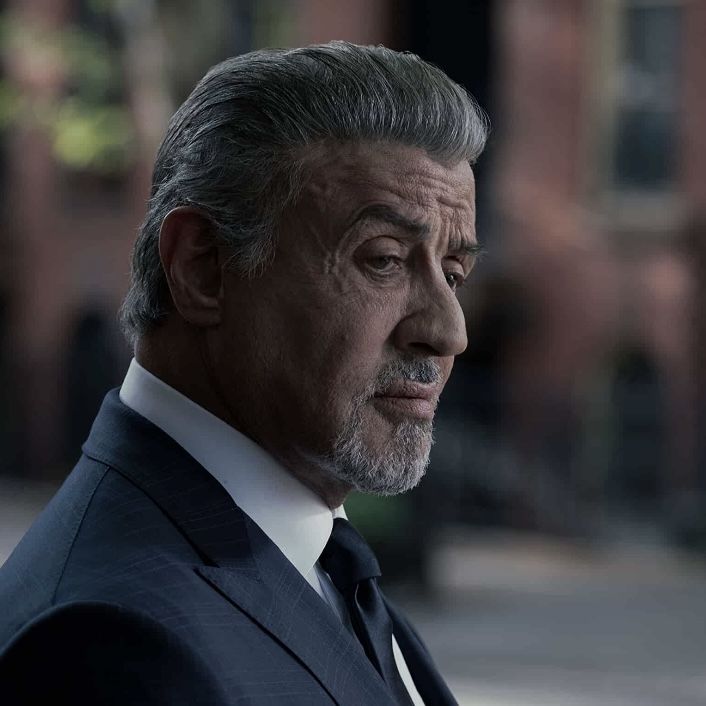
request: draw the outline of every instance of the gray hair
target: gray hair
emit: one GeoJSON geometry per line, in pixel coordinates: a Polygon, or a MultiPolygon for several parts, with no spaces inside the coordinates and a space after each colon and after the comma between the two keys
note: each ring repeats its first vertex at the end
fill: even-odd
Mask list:
{"type": "Polygon", "coordinates": [[[340,42],[301,48],[260,50],[226,60],[211,69],[173,116],[156,158],[148,210],[133,250],[131,285],[120,312],[123,330],[131,341],[156,328],[171,308],[171,301],[157,246],[162,222],[171,209],[181,206],[195,206],[211,221],[215,235],[230,249],[233,267],[244,276],[257,276],[274,255],[278,222],[283,209],[295,202],[304,181],[303,157],[305,149],[324,140],[397,142],[425,150],[431,157],[445,163],[475,162],[484,147],[488,129],[486,116],[465,89],[451,80],[438,68],[409,53],[400,53],[381,46],[369,47],[340,42]]]}

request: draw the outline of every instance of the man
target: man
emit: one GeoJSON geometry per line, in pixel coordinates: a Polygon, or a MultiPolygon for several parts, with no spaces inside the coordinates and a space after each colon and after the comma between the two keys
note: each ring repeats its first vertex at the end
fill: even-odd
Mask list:
{"type": "Polygon", "coordinates": [[[0,573],[0,699],[3,703],[146,704],[455,704],[416,633],[378,590],[379,567],[366,544],[347,521],[341,504],[352,489],[389,496],[417,485],[428,463],[435,407],[456,356],[467,346],[464,322],[455,291],[469,275],[476,252],[472,164],[484,146],[486,126],[473,100],[444,74],[413,55],[340,43],[283,51],[259,51],[224,62],[211,70],[173,117],[157,157],[148,212],[135,246],[131,287],[121,312],[136,353],[121,389],[108,394],[73,472],[0,573]]]}

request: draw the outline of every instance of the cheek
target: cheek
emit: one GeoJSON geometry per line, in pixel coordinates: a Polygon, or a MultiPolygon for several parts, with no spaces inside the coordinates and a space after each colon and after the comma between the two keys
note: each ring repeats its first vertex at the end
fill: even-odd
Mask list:
{"type": "MultiPolygon", "coordinates": [[[[286,368],[296,367],[301,375],[310,382],[309,388],[317,382],[320,386],[359,393],[361,384],[367,386],[389,354],[386,349],[396,325],[403,315],[403,292],[377,289],[348,272],[348,278],[328,283],[326,290],[300,291],[300,295],[283,299],[281,311],[285,312],[280,321],[280,326],[284,328],[281,354],[286,368]]],[[[314,390],[313,394],[319,396],[325,390],[314,390]]]]}
{"type": "Polygon", "coordinates": [[[346,306],[341,307],[332,323],[332,327],[336,332],[336,345],[343,356],[348,350],[363,362],[372,357],[379,357],[390,339],[399,318],[396,303],[388,294],[375,292],[376,296],[359,296],[349,301],[346,306]]]}
{"type": "Polygon", "coordinates": [[[310,398],[326,408],[335,419],[347,413],[353,400],[363,394],[375,378],[384,360],[384,339],[378,339],[369,328],[367,319],[359,319],[349,316],[338,320],[321,332],[306,362],[309,376],[308,383],[310,398]]]}

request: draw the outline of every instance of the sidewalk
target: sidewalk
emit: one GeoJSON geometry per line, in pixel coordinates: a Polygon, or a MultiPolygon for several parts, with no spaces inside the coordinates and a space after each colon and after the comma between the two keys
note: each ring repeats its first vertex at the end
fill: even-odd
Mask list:
{"type": "Polygon", "coordinates": [[[471,534],[465,529],[463,535],[445,541],[435,560],[439,606],[405,604],[463,706],[703,706],[706,702],[706,563],[653,544],[627,544],[594,551],[555,541],[508,535],[471,534]]]}

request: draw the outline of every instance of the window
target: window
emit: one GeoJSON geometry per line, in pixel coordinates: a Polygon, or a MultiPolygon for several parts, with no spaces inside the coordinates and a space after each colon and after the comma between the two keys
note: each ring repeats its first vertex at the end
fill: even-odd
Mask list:
{"type": "Polygon", "coordinates": [[[614,128],[611,161],[612,187],[618,191],[668,191],[673,188],[677,169],[678,135],[679,72],[681,7],[675,3],[633,2],[624,3],[619,10],[617,60],[613,77],[614,128]]]}

